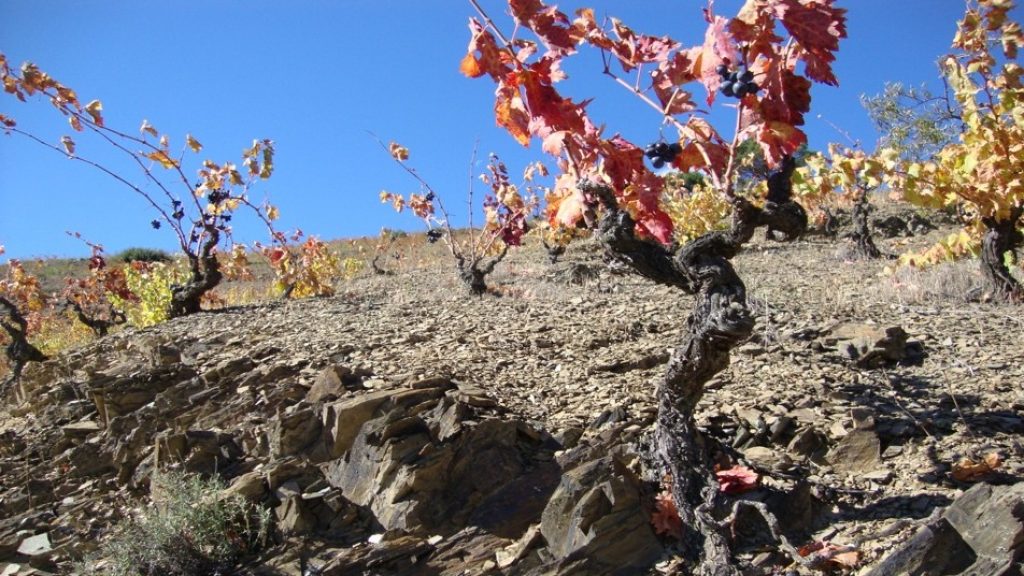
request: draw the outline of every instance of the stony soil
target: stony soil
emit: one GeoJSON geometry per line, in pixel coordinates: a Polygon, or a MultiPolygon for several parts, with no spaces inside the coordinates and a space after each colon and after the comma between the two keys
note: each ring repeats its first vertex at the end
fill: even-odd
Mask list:
{"type": "MultiPolygon", "coordinates": [[[[270,423],[303,397],[329,367],[346,367],[355,377],[357,393],[392,390],[439,376],[478,393],[476,405],[519,418],[568,447],[614,425],[621,442],[640,443],[654,421],[654,386],[679,338],[692,300],[685,295],[634,276],[609,273],[594,247],[573,245],[560,264],[549,265],[539,250],[525,249],[506,258],[493,279],[502,295],[466,296],[442,256],[425,251],[426,263],[389,277],[367,275],[344,284],[337,297],[230,308],[176,320],[151,329],[117,333],[30,371],[24,391],[9,392],[0,426],[0,517],[36,533],[48,530],[56,552],[35,563],[42,570],[65,570],[84,542],[101,535],[144,490],[156,429],[134,433],[142,418],[122,423],[116,439],[93,423],[103,421],[90,397],[99,376],[151,370],[186,370],[199,380],[177,393],[180,403],[113,409],[125,413],[148,410],[179,423],[157,426],[228,433],[246,454],[234,477],[274,460],[266,445],[270,423]],[[99,470],[88,470],[81,452],[89,442],[116,455],[99,470]],[[55,493],[48,503],[32,502],[32,488],[55,493]]],[[[765,489],[792,493],[799,484],[813,497],[790,533],[795,545],[822,540],[854,547],[861,553],[857,571],[873,565],[971,486],[950,476],[955,463],[997,452],[1003,465],[985,480],[1011,484],[1024,478],[1024,315],[1018,306],[966,301],[958,287],[975,280],[973,264],[920,274],[882,275],[883,261],[841,262],[835,242],[813,237],[790,245],[756,241],[735,260],[759,320],[754,338],[733,353],[731,367],[710,383],[698,417],[708,434],[734,449],[731,458],[762,473],[765,489]],[[909,341],[902,361],[853,362],[833,336],[843,324],[857,329],[902,327],[909,341]]],[[[284,545],[265,555],[262,563],[283,574],[298,573],[298,558],[284,545]]],[[[745,552],[749,569],[786,570],[770,547],[745,552]]],[[[879,241],[884,250],[925,245],[941,231],[927,236],[879,241]]],[[[651,573],[671,569],[671,542],[651,573]]],[[[481,560],[471,573],[499,570],[481,560]]],[[[0,537],[0,569],[6,553],[0,537]]]]}

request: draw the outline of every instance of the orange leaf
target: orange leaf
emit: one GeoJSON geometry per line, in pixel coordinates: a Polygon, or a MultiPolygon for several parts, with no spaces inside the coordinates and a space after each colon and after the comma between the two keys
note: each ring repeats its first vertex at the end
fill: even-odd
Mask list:
{"type": "Polygon", "coordinates": [[[966,458],[953,465],[951,474],[954,479],[961,482],[977,482],[993,472],[1001,466],[1002,462],[1001,458],[997,452],[991,452],[978,461],[966,458]]]}
{"type": "Polygon", "coordinates": [[[156,151],[148,154],[143,153],[144,156],[149,159],[160,163],[164,168],[169,169],[178,167],[179,165],[177,161],[169,157],[167,153],[163,151],[156,151]]]}
{"type": "Polygon", "coordinates": [[[484,73],[476,58],[472,53],[468,53],[462,60],[460,64],[460,72],[470,78],[476,78],[480,76],[484,73]]]}
{"type": "Polygon", "coordinates": [[[393,158],[401,163],[409,159],[409,150],[405,147],[395,142],[391,142],[389,146],[389,151],[393,158]]]}
{"type": "Polygon", "coordinates": [[[559,197],[549,197],[547,209],[550,223],[553,228],[566,227],[574,227],[583,217],[585,207],[583,195],[577,190],[570,189],[565,191],[565,194],[559,197]]]}
{"type": "Polygon", "coordinates": [[[92,118],[94,123],[99,126],[103,126],[102,109],[103,111],[102,103],[98,100],[92,100],[86,105],[85,110],[92,118]]]}
{"type": "Polygon", "coordinates": [[[651,522],[657,534],[669,535],[678,538],[682,538],[682,522],[672,496],[668,490],[664,490],[656,496],[655,503],[655,507],[651,517],[651,522]]]}

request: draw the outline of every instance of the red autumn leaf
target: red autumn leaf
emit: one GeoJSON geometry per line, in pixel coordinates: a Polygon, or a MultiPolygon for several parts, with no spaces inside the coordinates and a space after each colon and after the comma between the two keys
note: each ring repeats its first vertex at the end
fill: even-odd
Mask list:
{"type": "Polygon", "coordinates": [[[614,190],[621,194],[631,185],[635,183],[640,175],[649,172],[644,163],[643,150],[636,146],[619,135],[615,135],[611,138],[600,142],[598,151],[603,160],[601,168],[603,173],[607,175],[614,190]]]}
{"type": "Polygon", "coordinates": [[[554,132],[565,130],[575,133],[586,132],[586,126],[584,108],[587,103],[577,104],[570,99],[564,98],[552,87],[552,83],[562,75],[557,61],[549,58],[543,58],[520,73],[518,77],[525,92],[527,109],[530,115],[530,131],[542,138],[554,132]]]}
{"type": "Polygon", "coordinates": [[[772,14],[770,4],[759,2],[747,2],[736,16],[729,23],[729,30],[733,35],[736,41],[747,46],[747,61],[754,61],[760,56],[773,57],[776,52],[775,46],[783,40],[775,32],[775,21],[772,14]]]}
{"type": "Polygon", "coordinates": [[[676,52],[672,58],[660,63],[658,69],[651,72],[652,86],[665,114],[674,115],[688,112],[696,108],[690,93],[678,87],[695,80],[692,69],[693,65],[689,58],[688,52],[676,52]]]}
{"type": "Polygon", "coordinates": [[[548,49],[549,53],[560,55],[572,53],[583,34],[583,29],[570,23],[568,17],[554,6],[547,6],[539,0],[509,0],[509,5],[512,15],[519,24],[532,30],[541,40],[548,49]]]}
{"type": "Polygon", "coordinates": [[[732,495],[743,493],[758,488],[760,477],[757,473],[750,469],[742,466],[735,466],[728,469],[715,471],[719,483],[721,492],[732,495]]]}
{"type": "Polygon", "coordinates": [[[810,94],[811,82],[805,78],[797,75],[780,65],[776,64],[768,68],[763,76],[764,95],[757,104],[757,111],[763,120],[784,122],[796,126],[804,125],[804,114],[810,110],[811,98],[810,94]]]}
{"type": "Polygon", "coordinates": [[[797,149],[807,141],[806,135],[799,129],[785,122],[770,121],[763,124],[757,134],[757,138],[769,167],[774,168],[780,164],[784,156],[793,154],[797,149]]]}
{"type": "Polygon", "coordinates": [[[478,77],[486,73],[494,80],[499,81],[511,71],[510,64],[512,57],[507,51],[499,47],[492,33],[484,28],[482,24],[475,19],[471,19],[469,25],[471,32],[471,38],[466,55],[460,65],[460,72],[472,78],[478,77]]]}
{"type": "Polygon", "coordinates": [[[708,92],[707,103],[712,104],[715,98],[716,92],[722,81],[721,77],[717,72],[717,67],[722,64],[735,65],[742,60],[741,55],[728,29],[728,19],[716,16],[707,29],[703,46],[691,50],[689,57],[694,63],[694,75],[698,77],[708,92]]]}
{"type": "Polygon", "coordinates": [[[661,210],[642,213],[637,222],[637,227],[642,236],[650,237],[665,245],[671,244],[673,237],[673,223],[670,217],[661,210]]]}
{"type": "Polygon", "coordinates": [[[812,568],[827,570],[842,568],[848,569],[856,567],[860,562],[860,552],[853,547],[837,545],[826,541],[813,541],[799,548],[797,552],[801,557],[809,558],[809,563],[812,568]]]}
{"type": "Polygon", "coordinates": [[[839,47],[839,40],[847,36],[846,25],[846,10],[818,0],[771,0],[776,13],[783,26],[803,49],[807,75],[814,80],[834,86],[839,84],[833,72],[831,66],[839,47]]]}

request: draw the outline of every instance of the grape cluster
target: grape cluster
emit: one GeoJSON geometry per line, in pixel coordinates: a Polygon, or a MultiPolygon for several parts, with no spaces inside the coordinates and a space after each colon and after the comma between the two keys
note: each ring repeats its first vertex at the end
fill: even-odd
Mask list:
{"type": "Polygon", "coordinates": [[[207,194],[207,198],[209,202],[216,205],[230,197],[230,194],[226,191],[218,189],[214,189],[207,194]]]}
{"type": "Polygon", "coordinates": [[[671,164],[675,157],[683,151],[679,143],[656,142],[649,145],[645,148],[645,156],[652,160],[653,166],[657,169],[662,168],[666,163],[671,164]]]}
{"type": "Polygon", "coordinates": [[[442,237],[443,233],[441,230],[435,229],[430,229],[426,234],[428,242],[432,244],[436,242],[442,237]]]}
{"type": "Polygon", "coordinates": [[[727,97],[733,97],[741,99],[748,94],[755,94],[761,89],[754,80],[754,74],[744,65],[739,66],[736,70],[730,70],[726,64],[721,64],[715,69],[723,81],[718,92],[727,97]]]}

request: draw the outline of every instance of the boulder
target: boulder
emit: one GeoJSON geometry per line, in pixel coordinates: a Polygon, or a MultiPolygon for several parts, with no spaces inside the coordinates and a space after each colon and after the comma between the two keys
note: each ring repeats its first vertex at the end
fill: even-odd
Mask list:
{"type": "Polygon", "coordinates": [[[865,576],[885,576],[893,574],[937,574],[971,576],[1013,576],[1021,574],[1021,563],[1024,558],[1024,482],[1010,486],[976,485],[961,496],[938,518],[925,525],[909,540],[871,569],[865,576]]]}
{"type": "Polygon", "coordinates": [[[339,490],[342,496],[356,505],[366,507],[384,529],[416,534],[455,532],[468,523],[509,538],[518,538],[539,515],[558,479],[557,464],[537,461],[528,456],[540,447],[540,433],[522,434],[526,423],[485,414],[488,402],[482,401],[480,395],[452,388],[451,383],[439,386],[374,392],[325,407],[329,444],[340,456],[321,465],[328,483],[339,490]]]}
{"type": "Polygon", "coordinates": [[[581,464],[564,473],[560,483],[543,512],[540,530],[548,544],[547,551],[568,573],[584,573],[593,575],[643,573],[661,556],[663,550],[651,526],[649,516],[641,502],[641,480],[614,456],[607,456],[581,464]]]}
{"type": "Polygon", "coordinates": [[[901,327],[895,326],[884,328],[866,323],[846,322],[833,327],[823,339],[822,344],[827,348],[833,349],[860,368],[872,368],[902,360],[908,356],[908,335],[901,327]]]}

